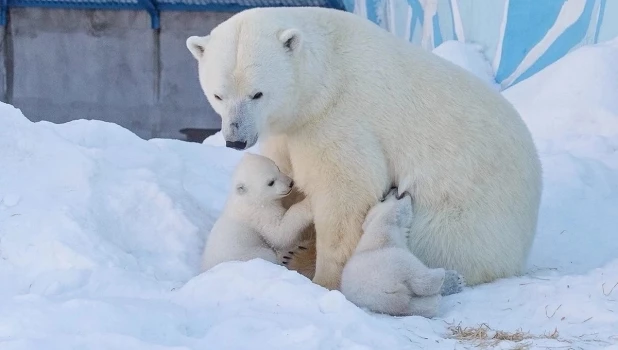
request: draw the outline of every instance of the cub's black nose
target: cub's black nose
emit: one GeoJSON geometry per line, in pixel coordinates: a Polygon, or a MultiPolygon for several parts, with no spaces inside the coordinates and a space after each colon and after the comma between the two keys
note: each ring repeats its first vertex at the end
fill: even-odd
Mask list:
{"type": "Polygon", "coordinates": [[[226,147],[238,150],[244,150],[246,147],[247,143],[243,141],[226,141],[226,147]]]}
{"type": "Polygon", "coordinates": [[[293,187],[294,183],[294,181],[291,181],[289,186],[290,188],[293,187]]]}

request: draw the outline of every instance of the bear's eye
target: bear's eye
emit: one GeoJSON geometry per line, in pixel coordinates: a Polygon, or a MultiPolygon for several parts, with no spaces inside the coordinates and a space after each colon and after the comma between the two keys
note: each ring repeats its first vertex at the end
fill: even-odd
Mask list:
{"type": "Polygon", "coordinates": [[[268,186],[272,187],[274,185],[275,181],[273,180],[271,180],[268,184],[268,186]]]}
{"type": "Polygon", "coordinates": [[[216,94],[214,95],[215,99],[216,99],[220,101],[223,99],[218,95],[216,94]]]}
{"type": "Polygon", "coordinates": [[[264,95],[263,94],[262,92],[260,92],[256,93],[255,95],[253,95],[252,99],[255,100],[260,98],[264,95]]]}

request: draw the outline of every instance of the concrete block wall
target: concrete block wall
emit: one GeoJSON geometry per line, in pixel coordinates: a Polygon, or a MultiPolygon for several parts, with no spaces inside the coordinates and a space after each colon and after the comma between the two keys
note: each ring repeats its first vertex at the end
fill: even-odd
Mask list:
{"type": "Polygon", "coordinates": [[[27,8],[23,9],[11,9],[8,25],[0,30],[0,95],[1,99],[18,107],[33,121],[45,120],[60,123],[76,119],[97,119],[116,123],[147,139],[157,137],[185,139],[179,130],[185,128],[217,129],[220,125],[219,118],[209,105],[201,91],[197,77],[197,64],[186,48],[185,41],[189,35],[205,35],[215,26],[230,17],[233,13],[187,12],[161,12],[161,30],[153,30],[150,26],[150,18],[145,11],[70,10],[27,8]]]}
{"type": "MultiPolygon", "coordinates": [[[[161,12],[161,30],[151,30],[149,15],[144,11],[57,10],[29,8],[10,10],[8,26],[0,28],[0,98],[20,108],[31,120],[47,120],[58,123],[80,118],[104,120],[119,124],[144,138],[162,137],[185,139],[179,130],[185,128],[218,129],[221,122],[202,94],[197,77],[197,64],[184,45],[189,35],[203,35],[234,14],[199,12],[161,12]]],[[[581,45],[601,42],[618,36],[618,0],[464,0],[344,0],[347,9],[371,20],[392,33],[430,50],[447,40],[481,43],[500,84],[506,88],[534,74],[581,45]]]]}

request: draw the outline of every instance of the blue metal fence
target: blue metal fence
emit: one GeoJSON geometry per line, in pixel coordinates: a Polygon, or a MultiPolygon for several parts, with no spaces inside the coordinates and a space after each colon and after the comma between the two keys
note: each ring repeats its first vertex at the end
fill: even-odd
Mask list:
{"type": "Polygon", "coordinates": [[[222,12],[236,12],[255,7],[285,7],[306,6],[325,7],[345,10],[343,0],[0,0],[0,25],[5,26],[7,19],[7,13],[11,7],[29,7],[75,9],[125,10],[144,10],[148,12],[151,18],[151,25],[153,29],[160,29],[160,11],[199,11],[222,12]]]}

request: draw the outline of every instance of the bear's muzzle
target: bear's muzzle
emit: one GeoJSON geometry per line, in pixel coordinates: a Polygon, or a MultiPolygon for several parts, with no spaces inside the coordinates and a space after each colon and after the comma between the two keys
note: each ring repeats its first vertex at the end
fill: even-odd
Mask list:
{"type": "Polygon", "coordinates": [[[247,144],[247,142],[243,141],[226,141],[226,147],[231,148],[237,150],[243,150],[246,148],[247,144]]]}

